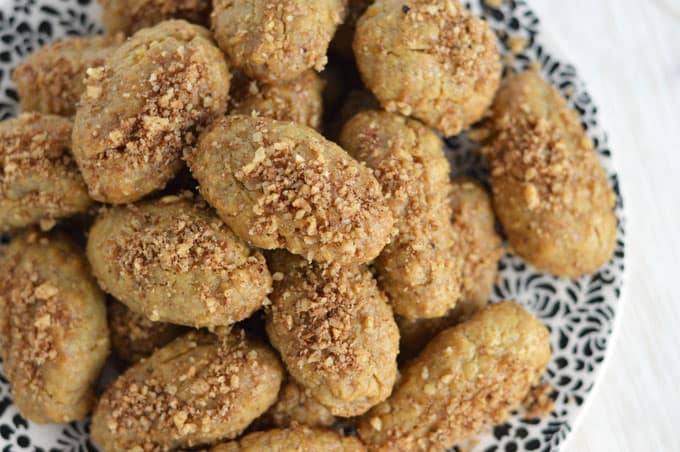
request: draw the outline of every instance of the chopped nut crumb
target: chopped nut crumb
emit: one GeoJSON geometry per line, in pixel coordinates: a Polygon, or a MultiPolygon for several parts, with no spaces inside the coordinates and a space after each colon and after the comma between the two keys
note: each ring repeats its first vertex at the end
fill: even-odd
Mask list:
{"type": "Polygon", "coordinates": [[[507,41],[509,49],[516,55],[522,53],[526,47],[527,47],[528,43],[527,39],[521,36],[510,36],[507,41]]]}

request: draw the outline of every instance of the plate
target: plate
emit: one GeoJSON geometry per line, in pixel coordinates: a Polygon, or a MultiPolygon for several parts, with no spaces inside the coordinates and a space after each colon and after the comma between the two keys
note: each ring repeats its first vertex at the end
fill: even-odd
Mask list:
{"type": "MultiPolygon", "coordinates": [[[[601,126],[598,111],[574,66],[565,61],[555,40],[542,30],[540,21],[525,1],[513,0],[503,2],[475,0],[465,3],[473,12],[485,18],[499,36],[499,44],[506,64],[516,70],[523,70],[530,64],[540,66],[543,76],[561,91],[580,115],[583,126],[592,140],[606,170],[617,199],[618,237],[613,259],[596,273],[579,279],[562,279],[538,271],[517,258],[506,254],[500,262],[498,282],[493,291],[492,301],[507,299],[519,301],[549,327],[553,355],[545,379],[555,387],[556,395],[554,411],[540,420],[524,419],[518,415],[484,433],[474,450],[487,452],[524,450],[555,451],[563,445],[584,411],[603,365],[608,348],[611,344],[616,315],[619,308],[624,274],[625,239],[625,223],[622,196],[606,133],[601,126]]],[[[32,51],[68,35],[85,35],[100,32],[99,9],[93,0],[0,0],[0,119],[15,116],[18,110],[17,99],[10,77],[11,70],[32,51]]],[[[20,451],[97,451],[89,439],[87,421],[61,425],[40,426],[22,419],[12,401],[10,388],[0,368],[0,448],[1,452],[20,451]]],[[[474,144],[463,135],[447,139],[449,156],[456,173],[467,173],[485,180],[487,169],[474,144]]]]}

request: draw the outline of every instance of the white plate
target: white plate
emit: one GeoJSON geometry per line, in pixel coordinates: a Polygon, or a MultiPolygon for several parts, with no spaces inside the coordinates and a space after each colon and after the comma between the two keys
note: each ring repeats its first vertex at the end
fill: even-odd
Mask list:
{"type": "MultiPolygon", "coordinates": [[[[611,342],[616,313],[619,307],[624,269],[625,225],[619,181],[613,165],[606,133],[601,127],[597,109],[573,66],[565,62],[554,42],[541,30],[540,21],[524,1],[508,1],[499,9],[488,6],[483,0],[466,2],[474,12],[485,17],[499,35],[503,54],[510,55],[507,43],[508,36],[524,38],[528,45],[511,65],[519,71],[532,62],[539,63],[545,78],[560,89],[580,114],[584,125],[601,158],[617,197],[616,214],[619,221],[617,247],[612,261],[595,274],[574,280],[562,279],[539,272],[517,258],[506,256],[501,260],[499,284],[494,289],[493,300],[512,299],[521,303],[545,322],[551,331],[553,358],[548,367],[546,380],[554,385],[557,393],[554,412],[540,420],[527,420],[518,416],[484,434],[475,451],[557,450],[564,443],[583,411],[585,402],[591,394],[611,342]]],[[[17,114],[17,98],[10,79],[10,72],[29,52],[68,35],[92,34],[101,30],[98,24],[99,9],[93,0],[0,0],[0,120],[17,114]]],[[[86,421],[65,425],[39,426],[22,419],[12,402],[10,389],[0,370],[0,451],[97,450],[88,439],[86,421]]],[[[465,172],[485,179],[486,169],[474,146],[462,136],[449,139],[451,161],[456,173],[465,172]]]]}

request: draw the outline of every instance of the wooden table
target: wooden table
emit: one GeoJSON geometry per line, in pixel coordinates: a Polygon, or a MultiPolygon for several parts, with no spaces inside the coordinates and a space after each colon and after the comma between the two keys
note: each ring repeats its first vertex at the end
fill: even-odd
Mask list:
{"type": "Polygon", "coordinates": [[[627,275],[624,291],[624,299],[614,341],[599,383],[582,419],[564,450],[581,452],[598,451],[680,451],[680,0],[532,0],[531,4],[543,22],[544,29],[553,33],[588,84],[602,115],[602,122],[609,131],[611,146],[620,172],[627,212],[628,244],[627,275]]]}

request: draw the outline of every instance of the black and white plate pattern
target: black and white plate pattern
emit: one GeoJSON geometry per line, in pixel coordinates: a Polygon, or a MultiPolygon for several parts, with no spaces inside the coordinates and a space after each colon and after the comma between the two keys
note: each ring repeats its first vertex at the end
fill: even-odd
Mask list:
{"type": "MultiPolygon", "coordinates": [[[[498,34],[502,51],[507,58],[511,55],[510,44],[520,38],[527,44],[524,50],[505,62],[518,71],[532,64],[539,64],[544,77],[560,89],[581,116],[583,125],[593,141],[617,196],[618,239],[615,253],[611,262],[595,274],[578,279],[568,280],[541,273],[517,258],[507,255],[501,260],[499,281],[493,292],[493,300],[510,299],[520,302],[545,322],[551,331],[553,356],[545,379],[555,387],[555,410],[540,420],[525,419],[518,415],[484,434],[474,450],[511,452],[521,450],[556,451],[563,444],[574,427],[594,386],[611,340],[623,282],[625,246],[625,226],[622,198],[606,134],[600,125],[598,111],[574,67],[564,61],[558,49],[541,29],[540,21],[524,0],[504,1],[500,7],[493,7],[482,0],[465,2],[477,14],[484,17],[498,34]]],[[[17,97],[10,78],[11,70],[32,51],[67,35],[85,35],[99,32],[99,9],[93,0],[0,0],[0,120],[17,114],[17,97]]],[[[88,422],[79,422],[66,425],[39,426],[22,419],[12,401],[10,389],[0,367],[0,452],[21,451],[97,451],[88,437],[88,422]]],[[[486,168],[474,145],[462,135],[447,140],[454,172],[471,174],[483,180],[486,176],[486,168]]]]}

